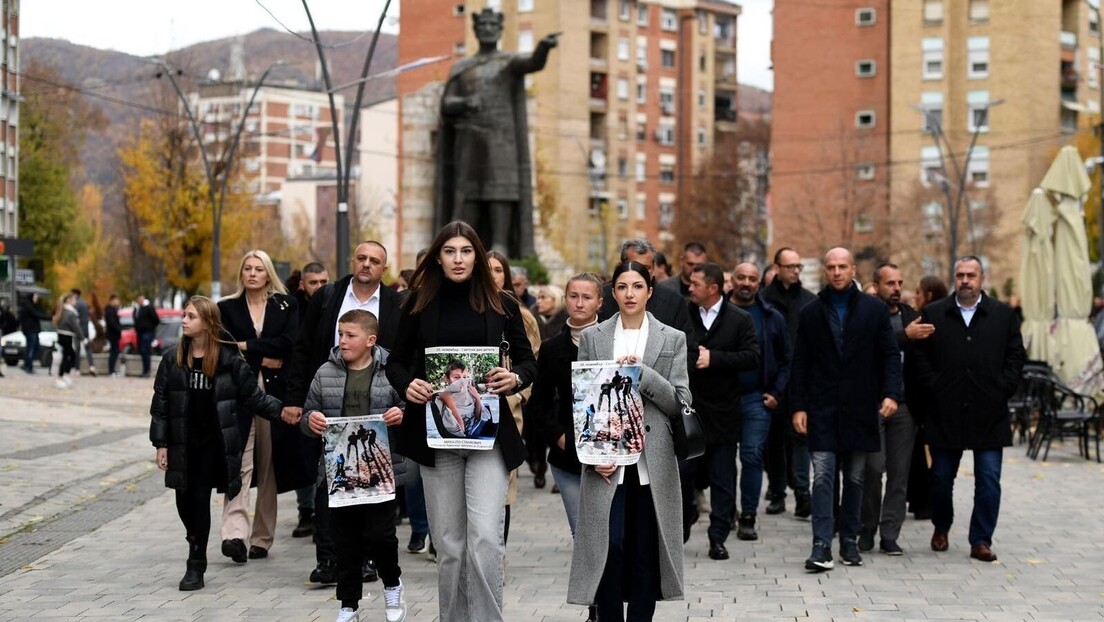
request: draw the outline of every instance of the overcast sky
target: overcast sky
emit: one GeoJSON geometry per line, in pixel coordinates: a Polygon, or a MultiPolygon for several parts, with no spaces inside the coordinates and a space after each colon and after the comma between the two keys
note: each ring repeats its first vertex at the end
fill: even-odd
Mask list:
{"type": "MultiPolygon", "coordinates": [[[[158,55],[193,43],[246,33],[265,27],[280,29],[282,24],[295,31],[310,29],[300,0],[22,0],[20,8],[20,36],[59,38],[101,49],[113,49],[141,56],[158,55]]],[[[740,82],[771,89],[774,79],[768,69],[771,32],[770,11],[772,0],[738,0],[744,8],[738,31],[738,71],[740,82]]],[[[366,30],[374,28],[385,0],[309,0],[309,4],[317,27],[321,30],[366,30]]],[[[395,33],[399,28],[399,0],[392,0],[389,22],[383,30],[395,33]]],[[[536,0],[542,2],[561,0],[536,0]]]]}

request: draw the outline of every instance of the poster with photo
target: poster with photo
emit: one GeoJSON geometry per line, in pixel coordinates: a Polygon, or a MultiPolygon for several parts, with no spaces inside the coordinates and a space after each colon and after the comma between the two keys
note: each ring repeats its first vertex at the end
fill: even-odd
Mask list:
{"type": "Polygon", "coordinates": [[[486,377],[490,370],[499,365],[500,353],[496,347],[467,347],[457,348],[439,347],[426,349],[425,358],[426,379],[434,388],[434,395],[426,405],[427,445],[433,448],[441,448],[489,450],[493,448],[499,425],[499,399],[486,385],[486,377]]]}
{"type": "Polygon", "coordinates": [[[618,365],[614,360],[604,361],[581,361],[572,363],[573,418],[576,449],[580,463],[593,465],[604,464],[630,465],[636,463],[644,446],[644,426],[643,403],[639,393],[641,369],[639,365],[618,365]]]}
{"type": "Polygon", "coordinates": [[[324,461],[329,502],[329,507],[341,507],[354,505],[379,503],[395,499],[396,486],[387,430],[382,414],[365,416],[328,418],[326,431],[323,437],[325,445],[324,461]]]}

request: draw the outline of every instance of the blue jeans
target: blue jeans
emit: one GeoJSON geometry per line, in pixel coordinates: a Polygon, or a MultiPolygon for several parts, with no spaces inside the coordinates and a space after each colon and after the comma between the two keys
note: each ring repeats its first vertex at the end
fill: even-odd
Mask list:
{"type": "Polygon", "coordinates": [[[814,451],[811,455],[813,478],[811,499],[812,523],[814,543],[830,544],[833,539],[834,524],[836,467],[838,459],[842,465],[843,484],[840,505],[839,530],[841,541],[856,540],[860,526],[860,517],[863,489],[863,480],[867,453],[858,451],[840,452],[814,451]]]}
{"type": "Polygon", "coordinates": [[[300,511],[307,510],[313,511],[315,504],[315,484],[311,483],[296,490],[297,507],[300,511]]]}
{"type": "Polygon", "coordinates": [[[811,457],[806,436],[797,434],[791,427],[789,432],[792,437],[791,470],[792,482],[791,486],[794,490],[795,498],[804,498],[809,496],[811,487],[810,480],[811,457]]]}
{"type": "Polygon", "coordinates": [[[154,332],[142,332],[138,333],[138,343],[142,364],[142,376],[149,376],[151,369],[152,343],[154,339],[154,332]]]}
{"type": "Polygon", "coordinates": [[[428,513],[438,557],[439,622],[502,622],[505,545],[503,537],[505,506],[509,477],[501,451],[496,447],[490,450],[435,450],[435,467],[421,467],[428,513]]]}
{"type": "Polygon", "coordinates": [[[408,516],[413,534],[428,534],[430,530],[426,510],[426,505],[424,493],[424,487],[419,464],[408,458],[407,463],[407,482],[405,486],[405,497],[408,516]]]}
{"type": "Polygon", "coordinates": [[[553,465],[549,465],[553,478],[560,491],[560,496],[566,513],[572,537],[575,533],[580,502],[581,476],[559,468],[553,465]]]}
{"type": "MultiPolygon", "coordinates": [[[[1002,467],[1003,449],[973,450],[975,484],[974,489],[974,502],[968,537],[971,546],[979,544],[991,545],[999,513],[1001,492],[1000,480],[1002,467]]],[[[942,448],[931,446],[931,485],[932,519],[935,531],[948,533],[954,520],[953,497],[953,486],[964,450],[942,448]]]]}
{"type": "Polygon", "coordinates": [[[24,370],[33,374],[33,365],[38,355],[39,345],[39,333],[25,333],[26,344],[24,356],[24,370]]]}
{"type": "Polygon", "coordinates": [[[756,514],[762,487],[764,464],[764,452],[771,423],[772,416],[763,404],[763,393],[754,391],[741,397],[742,433],[739,454],[742,471],[740,475],[740,490],[741,508],[744,513],[756,514]]]}

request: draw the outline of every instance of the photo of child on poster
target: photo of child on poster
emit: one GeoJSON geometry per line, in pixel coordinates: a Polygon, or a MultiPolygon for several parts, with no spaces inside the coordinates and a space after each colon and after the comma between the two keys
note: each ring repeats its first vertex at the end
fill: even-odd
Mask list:
{"type": "Polygon", "coordinates": [[[394,499],[396,486],[390,453],[387,427],[381,414],[369,416],[330,418],[324,435],[325,451],[324,458],[330,507],[340,507],[363,504],[380,503],[394,499]]]}
{"type": "Polygon", "coordinates": [[[643,404],[639,392],[641,369],[639,365],[622,366],[612,361],[585,361],[572,363],[573,414],[577,455],[581,463],[594,465],[603,464],[632,465],[636,463],[644,446],[643,404]]]}
{"type": "Polygon", "coordinates": [[[499,397],[489,391],[485,378],[492,368],[499,366],[500,356],[499,349],[492,347],[465,347],[461,348],[426,348],[425,366],[427,379],[435,388],[434,396],[426,405],[427,446],[435,448],[493,449],[499,422],[499,397]]]}

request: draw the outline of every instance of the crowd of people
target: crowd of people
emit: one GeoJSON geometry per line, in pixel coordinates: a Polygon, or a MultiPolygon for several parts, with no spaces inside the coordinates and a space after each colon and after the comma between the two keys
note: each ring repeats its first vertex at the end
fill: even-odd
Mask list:
{"type": "MultiPolygon", "coordinates": [[[[935,276],[920,278],[911,307],[901,269],[889,262],[874,269],[869,295],[859,283],[855,259],[846,248],[833,248],[823,258],[825,288],[815,295],[801,285],[802,259],[794,249],[782,248],[765,269],[746,261],[725,272],[697,242],[685,245],[675,273],[658,280],[660,255],[647,240],[627,240],[609,279],[583,272],[558,285],[530,286],[527,274],[495,251],[487,251],[473,227],[458,221],[444,226],[395,289],[381,284],[389,268],[387,248],[372,240],[355,247],[347,275],[333,283],[322,264],[309,263],[285,287],[267,254],[257,249],[242,257],[237,292],[217,302],[194,296],[184,310],[182,341],[162,359],[155,382],[150,436],[186,532],[188,555],[181,591],[204,587],[212,489],[225,494],[220,552],[238,564],[265,558],[275,543],[276,495],[295,490],[299,514],[293,537],[314,536],[316,557],[309,581],[336,585],[339,621],[358,620],[363,581],[382,580],[386,620],[398,622],[407,616],[394,517],[404,512],[412,525],[407,551],[432,553],[437,563],[439,620],[502,620],[506,544],[519,467],[527,462],[537,489],[550,473],[573,536],[567,602],[589,607],[591,621],[651,620],[658,601],[684,597],[683,553],[703,512],[708,558],[724,561],[731,531],[741,541],[761,538],[758,513],[783,514],[792,493],[794,517],[811,521],[809,572],[833,569],[833,541],[843,564],[856,567],[874,546],[891,557],[906,553],[899,536],[908,510],[933,522],[930,549],[946,552],[954,516],[951,493],[963,450],[972,450],[976,475],[974,505],[967,538],[972,559],[995,561],[992,545],[999,510],[1002,449],[1012,443],[1007,401],[1016,387],[1025,357],[1016,312],[984,292],[982,262],[970,255],[955,262],[953,293],[935,276]],[[583,464],[579,459],[572,363],[601,361],[638,368],[645,441],[635,464],[583,464]],[[398,492],[361,504],[334,503],[322,437],[342,418],[379,416],[398,492]],[[492,445],[429,443],[442,373],[428,373],[428,361],[438,351],[496,353],[496,363],[466,382],[476,403],[497,402],[492,445]],[[708,442],[703,457],[679,460],[672,420],[692,404],[701,418],[708,442]],[[251,481],[257,488],[253,521],[248,520],[251,481]]],[[[59,324],[74,335],[75,305],[60,309],[59,324]]]]}

